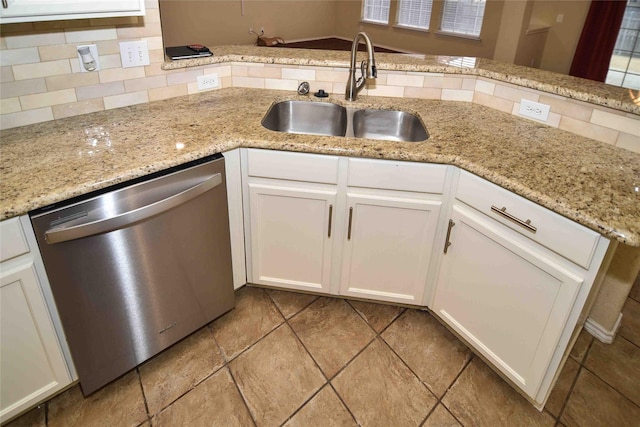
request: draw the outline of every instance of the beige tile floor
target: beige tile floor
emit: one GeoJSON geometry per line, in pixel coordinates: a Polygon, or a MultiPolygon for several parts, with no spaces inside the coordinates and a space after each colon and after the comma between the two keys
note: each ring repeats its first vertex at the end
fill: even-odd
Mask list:
{"type": "Polygon", "coordinates": [[[384,305],[246,287],[238,291],[235,309],[89,397],[84,399],[77,385],[12,422],[10,426],[357,426],[633,426],[640,426],[640,283],[636,283],[625,307],[623,325],[613,345],[605,345],[582,333],[543,412],[538,412],[427,312],[384,305]]]}

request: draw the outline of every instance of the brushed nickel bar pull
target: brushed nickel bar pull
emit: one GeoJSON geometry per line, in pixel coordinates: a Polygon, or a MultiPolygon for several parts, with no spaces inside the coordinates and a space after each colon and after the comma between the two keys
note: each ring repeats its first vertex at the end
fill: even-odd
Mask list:
{"type": "Polygon", "coordinates": [[[349,215],[348,232],[348,240],[350,240],[351,239],[352,225],[353,207],[350,207],[349,211],[349,215]]]}
{"type": "Polygon", "coordinates": [[[4,9],[7,9],[8,7],[8,0],[2,0],[2,5],[4,9]]]}
{"type": "Polygon", "coordinates": [[[452,244],[450,241],[451,231],[454,226],[455,226],[455,222],[454,221],[450,219],[449,222],[448,227],[445,244],[444,249],[444,254],[447,254],[448,249],[452,244]]]}
{"type": "Polygon", "coordinates": [[[332,221],[332,217],[333,205],[330,205],[329,209],[329,213],[328,230],[328,238],[331,238],[332,221]]]}
{"type": "Polygon", "coordinates": [[[531,232],[535,234],[537,230],[537,228],[531,225],[531,221],[532,220],[528,219],[524,221],[511,214],[506,211],[506,207],[498,208],[492,204],[491,210],[503,216],[509,220],[517,224],[531,232]]]}

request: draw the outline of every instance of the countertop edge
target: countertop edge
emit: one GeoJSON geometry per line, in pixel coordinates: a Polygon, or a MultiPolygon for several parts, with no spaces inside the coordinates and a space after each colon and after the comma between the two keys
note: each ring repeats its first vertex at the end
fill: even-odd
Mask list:
{"type": "Polygon", "coordinates": [[[371,97],[360,97],[357,107],[398,108],[418,114],[433,131],[428,144],[398,143],[356,138],[325,137],[322,141],[311,135],[284,134],[267,130],[259,124],[263,113],[275,102],[301,97],[279,91],[231,88],[81,116],[35,125],[28,129],[3,131],[4,159],[0,166],[4,186],[0,219],[12,217],[214,154],[242,147],[399,161],[446,164],[461,168],[609,238],[631,246],[640,246],[640,232],[634,220],[640,216],[635,199],[626,199],[625,205],[619,205],[620,185],[627,186],[633,177],[615,167],[607,175],[615,185],[604,194],[596,178],[601,175],[602,161],[559,161],[574,157],[576,144],[585,143],[598,159],[604,158],[637,173],[640,157],[636,154],[559,130],[495,112],[487,107],[454,102],[371,97]],[[107,146],[97,154],[82,151],[88,147],[85,132],[98,126],[111,133],[107,146]],[[68,164],[68,173],[59,177],[39,173],[51,169],[51,160],[43,160],[51,148],[57,148],[54,161],[76,160],[68,164]],[[459,129],[453,115],[475,113],[478,121],[493,121],[490,127],[473,127],[473,135],[467,134],[468,124],[459,129]],[[527,167],[520,167],[521,156],[508,156],[513,149],[530,150],[530,159],[539,159],[540,165],[531,179],[526,173],[527,167]],[[552,185],[539,187],[537,183],[553,183],[555,166],[570,167],[564,175],[573,176],[560,191],[552,185]],[[496,140],[491,126],[506,125],[512,137],[524,132],[528,137],[513,145],[503,135],[496,140]],[[574,193],[582,188],[585,179],[586,197],[565,197],[566,191],[574,193]],[[211,112],[199,120],[187,112],[195,108],[211,112]],[[134,117],[148,126],[134,127],[134,117]],[[240,96],[244,97],[250,104],[234,102],[240,96]],[[27,150],[37,142],[42,142],[36,151],[27,150]],[[228,116],[240,119],[227,121],[228,116]],[[546,158],[548,151],[555,157],[546,158]]]}

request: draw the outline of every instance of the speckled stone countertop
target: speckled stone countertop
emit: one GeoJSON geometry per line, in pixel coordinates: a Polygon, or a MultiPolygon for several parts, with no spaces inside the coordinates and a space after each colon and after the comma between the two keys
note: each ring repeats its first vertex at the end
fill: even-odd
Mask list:
{"type": "Polygon", "coordinates": [[[17,216],[37,208],[212,154],[240,147],[248,147],[373,158],[453,164],[476,174],[609,237],[633,246],[640,246],[640,195],[633,190],[640,177],[640,155],[550,127],[471,103],[361,96],[354,104],[332,96],[328,101],[350,106],[399,109],[419,114],[429,131],[430,139],[419,143],[404,143],[351,138],[285,134],[264,129],[259,122],[275,100],[303,98],[280,91],[237,88],[220,90],[106,111],[1,131],[0,190],[1,219],[17,216]]]}
{"type": "MultiPolygon", "coordinates": [[[[640,115],[640,92],[552,72],[481,58],[411,54],[376,53],[376,65],[379,70],[394,70],[473,75],[513,84],[640,115]]],[[[235,62],[247,62],[336,67],[349,67],[349,52],[341,51],[263,47],[235,45],[237,46],[219,46],[210,48],[214,55],[210,57],[173,61],[167,57],[162,69],[169,70],[216,63],[235,62]]]]}

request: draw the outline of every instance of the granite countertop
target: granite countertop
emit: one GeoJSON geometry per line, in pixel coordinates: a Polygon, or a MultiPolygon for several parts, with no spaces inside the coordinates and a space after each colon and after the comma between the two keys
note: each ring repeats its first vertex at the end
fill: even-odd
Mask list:
{"type": "MultiPolygon", "coordinates": [[[[337,137],[286,134],[267,130],[259,122],[275,100],[307,98],[285,92],[259,89],[229,88],[11,129],[1,132],[0,183],[0,219],[21,215],[31,210],[212,154],[240,147],[247,147],[373,158],[452,164],[476,174],[609,237],[633,246],[640,246],[640,194],[634,191],[640,180],[640,155],[472,103],[363,96],[349,106],[400,109],[417,114],[422,118],[431,136],[426,142],[408,143],[337,137]]],[[[345,105],[347,101],[333,97],[327,101],[345,105]]]]}
{"type": "MultiPolygon", "coordinates": [[[[441,56],[418,54],[393,54],[380,52],[375,54],[377,70],[393,70],[472,75],[484,77],[542,91],[615,109],[640,115],[640,92],[609,85],[599,82],[532,68],[481,58],[453,56],[441,56]]],[[[349,52],[339,51],[247,46],[234,45],[232,46],[217,46],[210,49],[214,55],[210,57],[173,61],[168,57],[161,68],[168,70],[216,63],[241,62],[267,63],[335,67],[349,67],[349,52]]]]}

